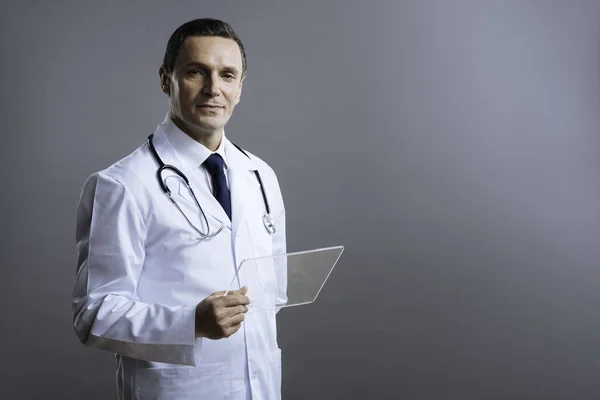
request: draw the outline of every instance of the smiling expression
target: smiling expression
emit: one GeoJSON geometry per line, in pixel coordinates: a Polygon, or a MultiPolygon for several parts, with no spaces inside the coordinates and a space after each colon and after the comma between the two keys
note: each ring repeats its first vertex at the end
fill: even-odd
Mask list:
{"type": "Polygon", "coordinates": [[[186,38],[175,61],[174,68],[172,74],[168,75],[162,66],[159,72],[161,83],[161,88],[169,97],[171,118],[177,126],[193,138],[209,147],[220,142],[224,129],[240,99],[243,79],[242,62],[241,52],[236,42],[230,39],[212,36],[191,36],[186,38]]]}

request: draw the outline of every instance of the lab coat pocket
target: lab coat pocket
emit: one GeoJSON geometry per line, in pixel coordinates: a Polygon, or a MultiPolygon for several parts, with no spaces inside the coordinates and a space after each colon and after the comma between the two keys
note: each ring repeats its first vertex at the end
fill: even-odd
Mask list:
{"type": "Polygon", "coordinates": [[[270,387],[271,395],[269,398],[274,400],[281,399],[281,388],[282,372],[281,353],[281,349],[276,350],[276,351],[269,353],[270,387]]]}
{"type": "Polygon", "coordinates": [[[253,248],[254,256],[259,258],[252,263],[256,267],[261,286],[266,286],[273,287],[277,285],[274,262],[276,261],[272,257],[272,236],[266,230],[259,217],[254,219],[247,221],[253,248]]]}
{"type": "Polygon", "coordinates": [[[230,399],[230,386],[227,363],[219,363],[217,364],[209,364],[196,367],[157,368],[143,369],[138,369],[136,375],[137,399],[142,400],[182,400],[203,399],[226,400],[230,399]]]}
{"type": "Polygon", "coordinates": [[[275,272],[274,259],[269,257],[257,259],[255,263],[257,269],[257,273],[259,278],[260,284],[265,287],[274,287],[277,285],[277,281],[275,272]]]}

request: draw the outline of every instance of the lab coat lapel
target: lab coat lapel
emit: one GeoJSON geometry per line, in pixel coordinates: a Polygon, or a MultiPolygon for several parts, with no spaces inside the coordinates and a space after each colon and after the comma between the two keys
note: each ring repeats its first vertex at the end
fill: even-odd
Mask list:
{"type": "MultiPolygon", "coordinates": [[[[201,180],[200,171],[200,166],[195,170],[185,165],[177,155],[177,153],[171,145],[159,126],[154,135],[153,143],[159,155],[165,164],[173,165],[186,175],[190,181],[190,185],[203,210],[207,215],[210,224],[211,223],[209,215],[221,222],[226,228],[231,228],[231,222],[220,204],[210,191],[207,185],[200,184],[201,180]]],[[[182,198],[192,203],[193,207],[197,207],[192,195],[187,188],[184,182],[180,180],[178,193],[173,193],[173,197],[177,196],[176,201],[182,198]]],[[[211,232],[214,232],[216,228],[213,221],[211,225],[211,232]]],[[[165,171],[162,177],[167,177],[171,172],[165,171]]],[[[204,221],[197,227],[204,226],[204,221]]]]}
{"type": "Polygon", "coordinates": [[[257,170],[254,162],[227,140],[225,144],[227,160],[228,161],[232,210],[232,236],[235,237],[241,223],[245,218],[247,205],[249,204],[248,200],[260,187],[253,171],[257,170]]]}

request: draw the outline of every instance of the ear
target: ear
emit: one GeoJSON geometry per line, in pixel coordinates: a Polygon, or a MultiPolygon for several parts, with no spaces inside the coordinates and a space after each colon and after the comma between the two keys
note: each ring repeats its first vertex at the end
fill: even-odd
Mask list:
{"type": "Polygon", "coordinates": [[[168,97],[170,94],[170,88],[171,80],[169,76],[166,72],[163,66],[162,65],[159,69],[159,75],[160,85],[161,91],[167,95],[168,97]]]}

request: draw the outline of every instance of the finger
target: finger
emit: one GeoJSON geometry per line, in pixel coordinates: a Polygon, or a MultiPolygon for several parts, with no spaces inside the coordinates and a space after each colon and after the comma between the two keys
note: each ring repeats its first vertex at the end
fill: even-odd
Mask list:
{"type": "Polygon", "coordinates": [[[227,338],[231,336],[237,332],[241,327],[241,323],[237,325],[233,326],[226,329],[224,337],[227,338]]]}
{"type": "Polygon", "coordinates": [[[225,296],[229,296],[233,294],[235,294],[239,292],[239,290],[221,290],[223,291],[218,291],[213,293],[212,296],[217,297],[225,296]]]}
{"type": "Polygon", "coordinates": [[[248,308],[246,305],[238,305],[234,307],[223,308],[225,309],[220,310],[219,316],[219,320],[225,320],[232,317],[237,315],[241,315],[245,314],[248,308]]]}
{"type": "Polygon", "coordinates": [[[242,288],[235,290],[226,291],[226,295],[230,295],[239,294],[244,295],[246,294],[248,290],[247,286],[242,287],[242,288]]]}
{"type": "Polygon", "coordinates": [[[245,316],[243,313],[239,313],[224,319],[220,324],[221,327],[226,329],[240,324],[245,320],[245,316]]]}
{"type": "Polygon", "coordinates": [[[250,303],[250,301],[248,297],[244,295],[240,294],[234,294],[232,295],[224,296],[219,299],[220,303],[225,307],[234,307],[240,305],[246,305],[250,303]]]}
{"type": "Polygon", "coordinates": [[[244,295],[246,294],[248,290],[247,286],[245,286],[241,288],[236,290],[227,290],[214,292],[210,295],[213,297],[228,296],[236,294],[240,294],[244,295]]]}

